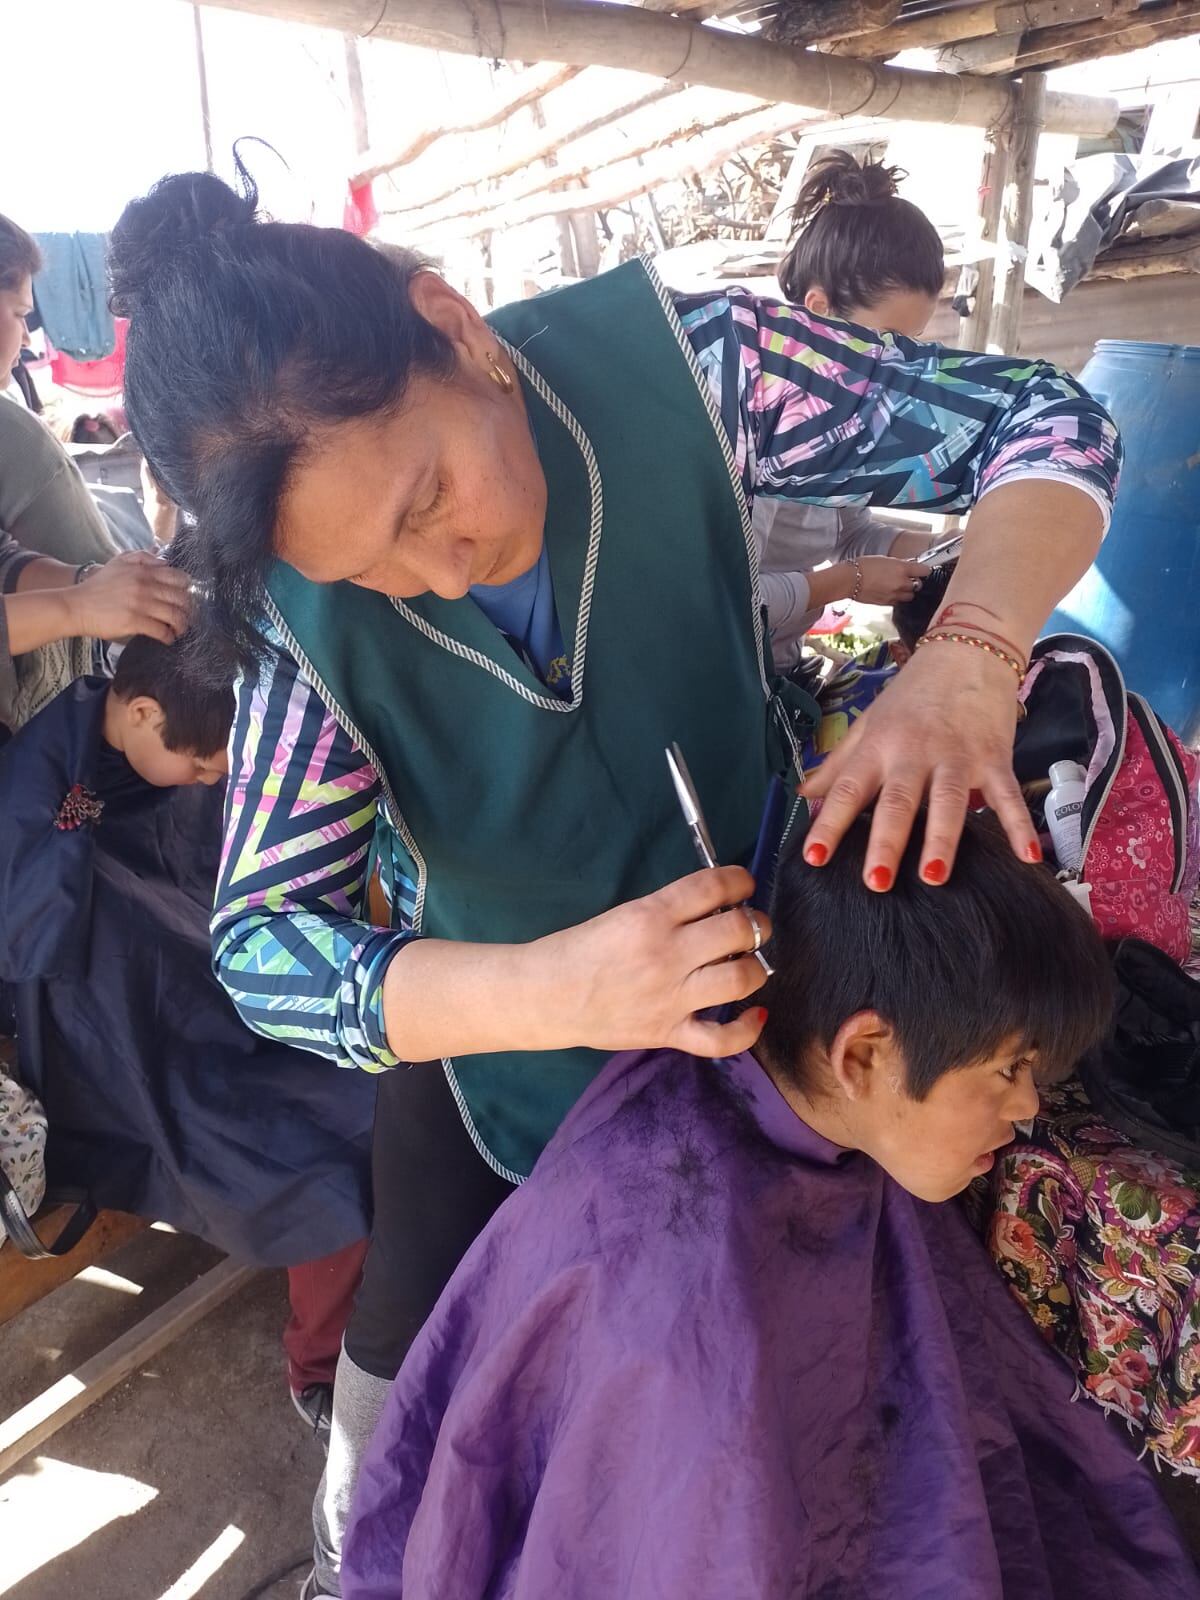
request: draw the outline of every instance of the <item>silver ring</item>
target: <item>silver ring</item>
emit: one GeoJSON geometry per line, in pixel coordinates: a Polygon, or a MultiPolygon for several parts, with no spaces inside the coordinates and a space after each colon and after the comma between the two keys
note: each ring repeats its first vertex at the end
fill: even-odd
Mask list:
{"type": "Polygon", "coordinates": [[[742,909],[753,931],[754,941],[752,948],[748,953],[755,954],[760,950],[764,942],[761,926],[754,912],[750,907],[743,905],[742,909]]]}

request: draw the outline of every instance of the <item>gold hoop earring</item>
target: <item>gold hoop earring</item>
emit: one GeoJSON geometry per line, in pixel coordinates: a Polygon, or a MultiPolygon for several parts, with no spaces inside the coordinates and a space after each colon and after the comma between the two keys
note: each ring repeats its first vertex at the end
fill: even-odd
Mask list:
{"type": "Polygon", "coordinates": [[[513,392],[514,386],[514,381],[511,375],[505,371],[498,365],[495,355],[490,350],[487,354],[487,359],[489,366],[489,377],[507,394],[513,392]]]}

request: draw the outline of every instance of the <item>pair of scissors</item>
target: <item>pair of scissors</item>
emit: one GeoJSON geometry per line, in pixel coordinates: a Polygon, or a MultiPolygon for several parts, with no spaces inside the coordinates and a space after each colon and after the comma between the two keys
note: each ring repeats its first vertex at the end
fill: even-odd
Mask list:
{"type": "Polygon", "coordinates": [[[963,542],[963,533],[958,533],[930,547],[915,558],[918,563],[939,566],[944,564],[957,555],[963,542]]]}
{"type": "MultiPolygon", "coordinates": [[[[711,835],[693,782],[682,752],[677,743],[672,743],[665,752],[668,766],[682,812],[700,862],[705,868],[717,868],[718,862],[711,835]]],[[[774,969],[759,948],[751,952],[767,977],[773,976],[774,969]]],[[[753,913],[746,907],[748,916],[753,920],[753,913]]]]}

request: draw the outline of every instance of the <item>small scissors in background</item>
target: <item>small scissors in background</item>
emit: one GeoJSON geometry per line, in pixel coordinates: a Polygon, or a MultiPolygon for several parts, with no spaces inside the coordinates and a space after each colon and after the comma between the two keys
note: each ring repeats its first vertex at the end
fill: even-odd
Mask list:
{"type": "MultiPolygon", "coordinates": [[[[686,762],[678,744],[673,743],[666,749],[666,759],[682,812],[700,862],[705,868],[715,868],[719,865],[710,833],[686,762]]],[[[773,976],[774,970],[760,948],[763,942],[761,926],[753,909],[747,904],[739,907],[744,913],[753,931],[756,942],[751,952],[767,977],[773,976]]]]}

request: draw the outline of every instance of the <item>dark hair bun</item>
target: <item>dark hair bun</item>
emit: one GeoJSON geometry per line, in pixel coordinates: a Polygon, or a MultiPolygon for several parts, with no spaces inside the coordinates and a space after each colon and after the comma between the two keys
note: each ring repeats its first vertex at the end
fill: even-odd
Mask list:
{"type": "Polygon", "coordinates": [[[867,205],[896,197],[899,183],[907,175],[902,169],[870,161],[860,163],[849,151],[837,150],[822,158],[807,173],[793,210],[793,226],[798,229],[808,224],[827,205],[867,205]]]}
{"type": "Polygon", "coordinates": [[[253,223],[257,209],[257,193],[247,179],[243,195],[208,172],[172,175],[161,180],[142,198],[130,202],[110,235],[108,258],[112,309],[117,315],[132,316],[142,295],[153,282],[166,274],[177,259],[207,239],[230,228],[253,223]]]}

